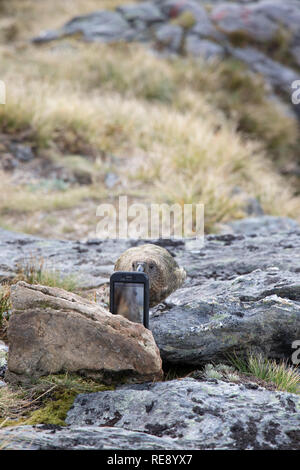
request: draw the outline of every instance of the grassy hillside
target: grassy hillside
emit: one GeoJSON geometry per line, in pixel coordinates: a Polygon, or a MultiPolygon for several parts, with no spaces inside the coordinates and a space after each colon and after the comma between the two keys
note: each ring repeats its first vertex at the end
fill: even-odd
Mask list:
{"type": "Polygon", "coordinates": [[[233,60],[211,64],[187,58],[161,59],[139,44],[86,44],[74,37],[41,46],[30,44],[29,39],[44,29],[56,28],[73,16],[102,8],[111,8],[129,1],[79,0],[67,1],[5,0],[1,2],[2,14],[0,25],[0,79],[5,81],[7,88],[7,104],[0,107],[1,156],[8,155],[11,141],[30,146],[35,156],[33,162],[21,164],[14,170],[1,170],[0,226],[51,237],[77,238],[92,235],[97,223],[96,208],[100,202],[116,202],[120,193],[129,195],[131,201],[195,203],[205,203],[206,232],[216,230],[219,223],[244,216],[245,199],[256,196],[266,213],[290,216],[300,220],[300,200],[294,181],[281,176],[280,169],[291,164],[296,158],[299,128],[295,119],[287,115],[277,103],[267,99],[262,78],[248,74],[244,66],[233,60]],[[117,182],[111,189],[104,181],[112,172],[117,182]]]}

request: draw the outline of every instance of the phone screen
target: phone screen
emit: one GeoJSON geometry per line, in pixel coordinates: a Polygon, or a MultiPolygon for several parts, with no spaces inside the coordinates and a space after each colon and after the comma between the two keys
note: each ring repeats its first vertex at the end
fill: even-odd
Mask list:
{"type": "Polygon", "coordinates": [[[142,283],[126,282],[114,282],[114,313],[121,315],[133,322],[142,323],[143,325],[144,319],[144,294],[145,285],[142,283]]]}

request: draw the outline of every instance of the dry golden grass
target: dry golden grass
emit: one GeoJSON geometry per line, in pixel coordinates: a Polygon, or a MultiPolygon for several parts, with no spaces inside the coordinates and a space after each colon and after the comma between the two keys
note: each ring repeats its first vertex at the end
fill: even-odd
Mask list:
{"type": "MultiPolygon", "coordinates": [[[[32,226],[37,214],[47,212],[59,218],[58,211],[69,210],[69,220],[73,219],[73,211],[88,204],[94,217],[97,202],[109,196],[104,184],[105,175],[109,170],[119,174],[122,186],[108,192],[112,199],[122,192],[152,202],[205,203],[206,231],[213,230],[217,223],[243,216],[244,198],[232,195],[237,187],[250,196],[256,196],[267,213],[300,217],[300,198],[293,195],[293,186],[279,174],[272,160],[293,160],[297,148],[298,126],[295,119],[286,116],[276,104],[265,99],[261,79],[249,76],[241,65],[233,61],[210,65],[184,58],[165,60],[156,57],[143,46],[134,44],[84,44],[74,38],[38,47],[24,41],[43,30],[58,27],[73,16],[97,9],[111,7],[128,1],[101,1],[37,2],[33,0],[11,0],[5,10],[7,16],[15,15],[20,24],[15,41],[1,46],[0,76],[8,85],[6,107],[0,107],[0,132],[13,135],[27,131],[27,139],[34,145],[38,155],[48,151],[53,160],[67,166],[76,167],[92,175],[93,183],[88,186],[74,186],[64,191],[33,192],[28,185],[15,185],[7,175],[1,175],[3,194],[0,204],[1,223],[24,228],[24,221],[19,225],[20,215],[27,213],[27,227],[32,226]],[[110,155],[116,155],[122,164],[115,164],[110,155]],[[87,154],[93,157],[84,166],[84,159],[87,154]],[[69,160],[63,154],[72,155],[69,160]]],[[[80,236],[80,229],[73,234],[71,230],[69,236],[80,236]]],[[[61,228],[62,237],[68,229],[61,228]]],[[[39,228],[35,225],[34,233],[39,233],[39,228]]]]}

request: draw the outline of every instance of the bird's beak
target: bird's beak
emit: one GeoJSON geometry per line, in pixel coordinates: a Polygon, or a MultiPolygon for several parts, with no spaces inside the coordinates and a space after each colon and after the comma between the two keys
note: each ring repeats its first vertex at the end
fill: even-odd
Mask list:
{"type": "Polygon", "coordinates": [[[145,263],[139,263],[138,262],[136,271],[139,272],[145,272],[145,263]]]}

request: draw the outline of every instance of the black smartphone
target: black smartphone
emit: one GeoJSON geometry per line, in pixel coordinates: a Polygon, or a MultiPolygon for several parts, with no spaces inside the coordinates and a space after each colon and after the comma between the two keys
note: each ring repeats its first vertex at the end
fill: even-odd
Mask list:
{"type": "Polygon", "coordinates": [[[133,322],[140,323],[149,329],[149,279],[147,274],[140,272],[129,272],[117,271],[112,274],[110,278],[110,312],[114,314],[118,314],[123,316],[133,322]]]}

